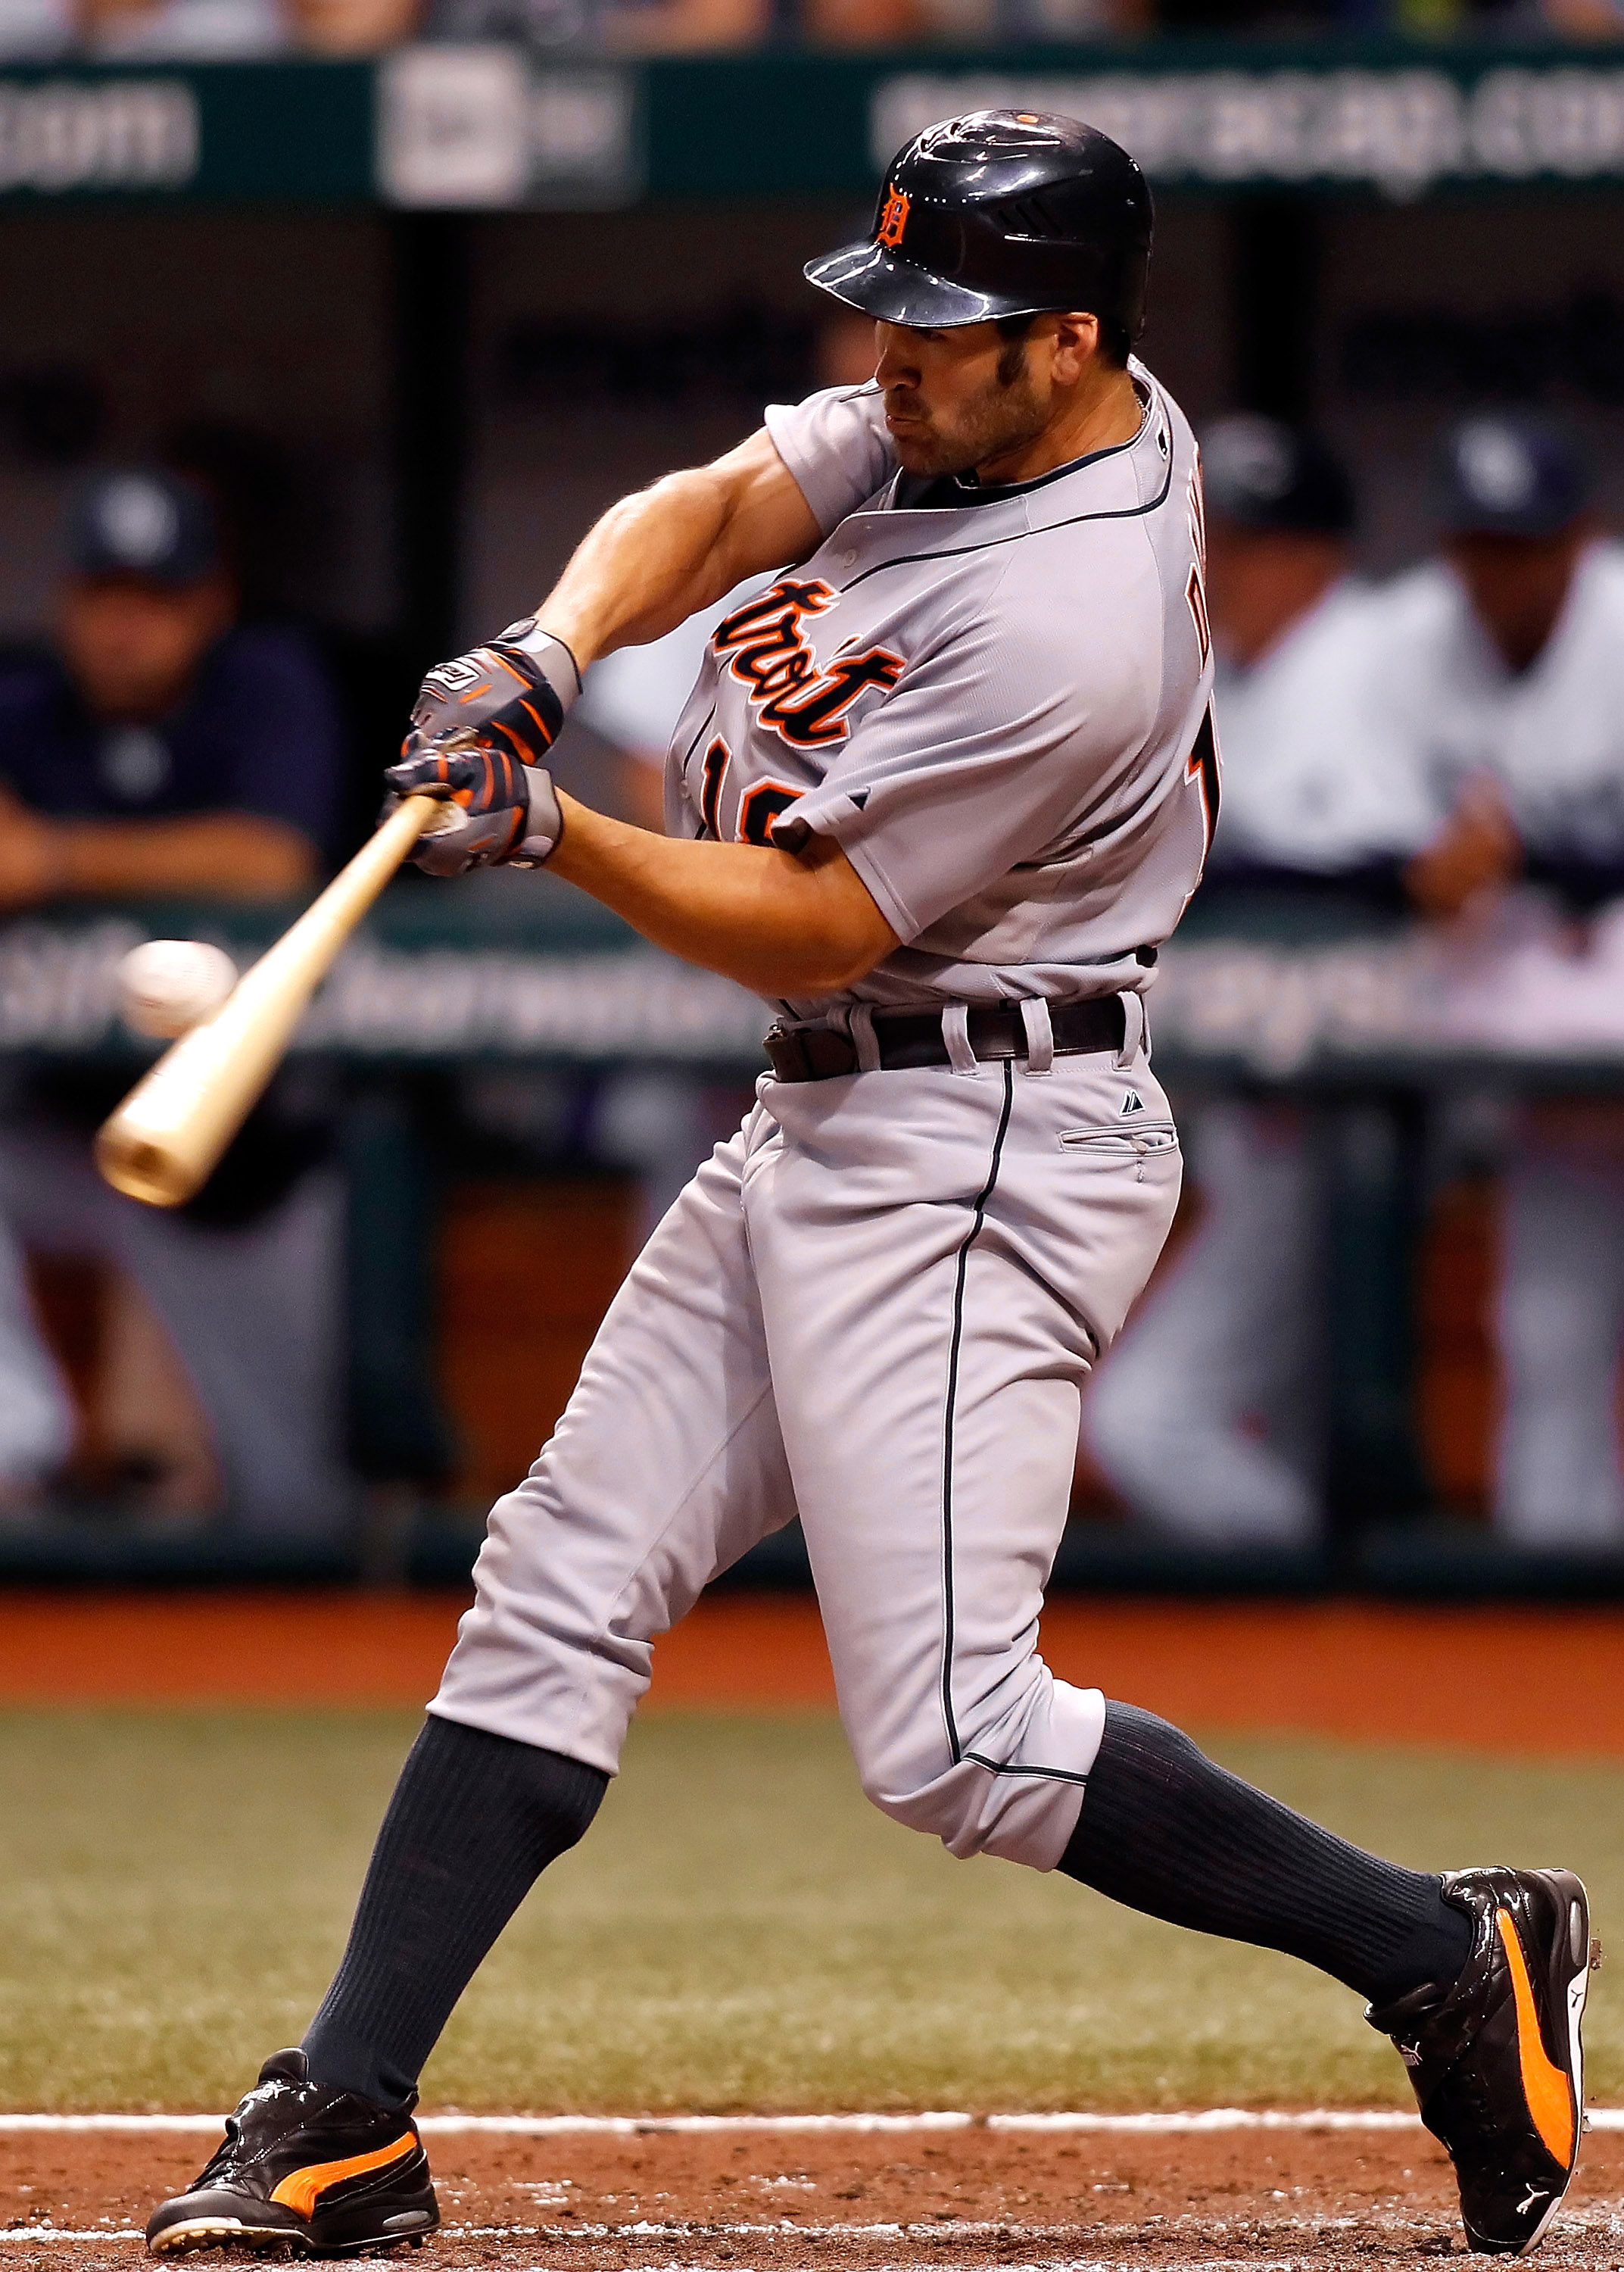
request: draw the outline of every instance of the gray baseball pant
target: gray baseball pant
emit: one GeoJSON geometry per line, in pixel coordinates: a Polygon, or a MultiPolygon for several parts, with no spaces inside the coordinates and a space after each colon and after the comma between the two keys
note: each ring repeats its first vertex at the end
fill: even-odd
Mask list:
{"type": "Polygon", "coordinates": [[[654,1643],[717,1574],[800,1512],[816,1584],[845,1724],[867,1795],[898,1821],[935,1833],[956,1856],[987,1851],[1048,1870],[1066,1848],[1103,1728],[1102,1695],[1056,1680],[1037,1648],[1040,1602],[1067,1513],[1083,1380],[1149,1275],[1177,1204],[1181,1158],[1166,1099],[1144,1060],[1103,1053],[1053,1061],[870,1072],[802,1086],[764,1079],[741,1130],[700,1170],[634,1265],[597,1338],[565,1416],[525,1481],[495,1506],[475,1591],[433,1711],[615,1772],[627,1725],[650,1680],[654,1643]]]}

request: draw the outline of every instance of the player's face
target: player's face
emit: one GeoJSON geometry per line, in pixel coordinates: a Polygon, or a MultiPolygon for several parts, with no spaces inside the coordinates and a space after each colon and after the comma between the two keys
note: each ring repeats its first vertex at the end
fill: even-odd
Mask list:
{"type": "Polygon", "coordinates": [[[1043,433],[1052,417],[1052,387],[1035,373],[1029,339],[1005,340],[994,321],[949,329],[918,329],[882,323],[877,326],[881,352],[875,376],[884,392],[886,422],[897,457],[909,473],[929,475],[995,469],[1001,460],[1024,448],[1043,433]]]}
{"type": "Polygon", "coordinates": [[[1577,558],[1594,532],[1587,521],[1578,521],[1550,536],[1538,538],[1486,533],[1457,536],[1448,545],[1449,555],[1467,591],[1475,613],[1511,670],[1525,669],[1543,650],[1560,619],[1577,558]]]}
{"type": "Polygon", "coordinates": [[[1213,632],[1222,649],[1237,663],[1248,667],[1271,646],[1289,625],[1315,603],[1347,565],[1347,548],[1336,537],[1297,532],[1262,531],[1242,527],[1217,513],[1208,522],[1207,593],[1213,632]]]}
{"type": "Polygon", "coordinates": [[[223,579],[212,577],[174,589],[130,576],[78,578],[66,587],[60,601],[59,633],[64,658],[90,708],[99,715],[141,720],[160,716],[183,695],[208,649],[228,626],[233,614],[229,590],[223,579]]]}

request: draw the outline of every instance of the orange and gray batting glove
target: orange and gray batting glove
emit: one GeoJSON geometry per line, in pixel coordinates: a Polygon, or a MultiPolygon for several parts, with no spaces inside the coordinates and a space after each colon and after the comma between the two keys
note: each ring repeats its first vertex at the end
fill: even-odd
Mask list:
{"type": "Polygon", "coordinates": [[[414,705],[401,755],[410,760],[451,735],[469,737],[525,765],[542,766],[581,683],[570,649],[528,617],[509,626],[494,640],[437,666],[426,676],[414,705]]]}
{"type": "Polygon", "coordinates": [[[384,807],[385,818],[399,799],[416,792],[436,796],[461,809],[462,817],[452,826],[421,838],[412,856],[417,866],[434,875],[452,876],[485,865],[540,866],[551,856],[562,834],[562,818],[550,774],[544,768],[523,764],[504,751],[490,748],[472,735],[449,736],[386,769],[384,779],[391,793],[384,807]]]}
{"type": "Polygon", "coordinates": [[[421,684],[399,763],[384,775],[391,794],[385,814],[403,794],[427,790],[462,806],[467,820],[421,840],[412,857],[430,874],[452,875],[487,864],[540,865],[555,848],[563,826],[546,760],[568,710],[580,691],[580,675],[570,648],[530,617],[509,625],[495,639],[434,668],[421,684]]]}

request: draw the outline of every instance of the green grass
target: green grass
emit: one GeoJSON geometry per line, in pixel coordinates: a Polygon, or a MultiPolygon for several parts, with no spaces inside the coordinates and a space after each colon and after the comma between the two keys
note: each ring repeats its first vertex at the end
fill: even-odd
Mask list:
{"type": "MultiPolygon", "coordinates": [[[[1404,2102],[1402,2072],[1348,1993],[1295,1962],[1144,1922],[1070,1884],[985,1860],[964,1866],[864,1805],[834,1722],[812,1714],[765,1718],[672,1715],[645,1721],[590,1840],[550,1872],[466,1997],[425,2078],[428,2103],[472,2108],[600,2109],[1404,2102]]],[[[414,1723],[399,1713],[0,1713],[0,2105],[11,2108],[217,2107],[235,2099],[265,2051],[296,2038],[335,1962],[376,1823],[414,1723]]],[[[1228,1763],[1355,1839],[1423,1866],[1515,1857],[1571,1862],[1589,1878],[1602,1927],[1624,1909],[1624,1775],[1604,1767],[1541,1768],[1345,1745],[1227,1740],[1213,1746],[1228,1763]]],[[[1590,2008],[1593,2095],[1624,2098],[1624,2007],[1604,1973],[1590,2008]]]]}

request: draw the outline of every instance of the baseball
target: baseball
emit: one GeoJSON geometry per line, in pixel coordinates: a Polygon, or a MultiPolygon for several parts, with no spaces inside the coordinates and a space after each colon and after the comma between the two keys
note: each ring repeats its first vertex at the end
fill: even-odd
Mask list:
{"type": "Polygon", "coordinates": [[[180,1036],[219,1006],[235,985],[238,974],[234,960],[221,947],[197,941],[160,939],[145,942],[130,950],[121,960],[116,973],[118,1008],[130,1028],[148,1037],[171,1039],[180,1036]]]}

